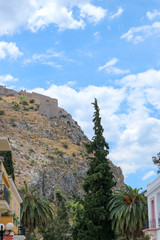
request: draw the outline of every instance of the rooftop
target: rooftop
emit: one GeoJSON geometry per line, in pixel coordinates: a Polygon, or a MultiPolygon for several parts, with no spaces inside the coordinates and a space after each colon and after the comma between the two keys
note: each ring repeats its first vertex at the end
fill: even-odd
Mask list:
{"type": "Polygon", "coordinates": [[[6,138],[0,138],[0,151],[11,151],[11,149],[9,145],[8,139],[6,138]]]}

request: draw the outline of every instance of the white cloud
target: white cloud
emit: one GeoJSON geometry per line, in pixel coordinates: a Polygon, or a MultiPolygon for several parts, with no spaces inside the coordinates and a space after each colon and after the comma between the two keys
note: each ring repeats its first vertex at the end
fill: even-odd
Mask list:
{"type": "Polygon", "coordinates": [[[49,65],[50,66],[58,69],[62,68],[62,65],[57,63],[57,62],[54,61],[59,60],[71,62],[74,62],[74,60],[70,59],[66,57],[65,58],[64,52],[57,52],[52,49],[48,49],[46,52],[46,53],[41,54],[37,54],[37,53],[32,55],[32,57],[24,60],[24,64],[34,63],[38,62],[45,65],[49,65]]]}
{"type": "Polygon", "coordinates": [[[55,24],[60,30],[71,29],[77,29],[81,28],[84,29],[87,20],[93,23],[97,23],[105,17],[107,10],[95,5],[91,4],[91,0],[81,1],[83,0],[60,0],[62,1],[56,0],[18,0],[14,1],[6,0],[4,1],[0,1],[0,35],[12,34],[22,29],[29,29],[34,32],[44,28],[51,24],[55,24]],[[79,12],[74,10],[76,6],[79,10],[79,12]]]}
{"type": "Polygon", "coordinates": [[[3,85],[4,85],[11,82],[12,83],[18,81],[18,79],[9,74],[5,75],[1,75],[0,78],[0,84],[3,85]]]}
{"type": "MultiPolygon", "coordinates": [[[[59,106],[67,110],[80,125],[87,136],[91,137],[93,136],[92,123],[92,118],[94,110],[91,104],[94,100],[94,96],[98,99],[104,132],[106,139],[111,145],[110,153],[109,157],[115,164],[121,166],[126,177],[129,173],[135,173],[138,169],[142,169],[153,167],[152,156],[155,156],[159,152],[160,140],[160,124],[159,113],[157,107],[158,102],[160,102],[160,98],[158,92],[160,88],[159,78],[160,71],[151,70],[134,75],[129,75],[119,80],[118,88],[105,86],[103,87],[89,86],[76,91],[70,83],[60,86],[52,85],[47,89],[35,89],[31,90],[59,99],[59,106]],[[156,98],[153,98],[152,94],[152,90],[157,91],[156,98]]],[[[110,65],[117,60],[115,60],[107,64],[110,65]]]]}
{"type": "Polygon", "coordinates": [[[31,16],[34,12],[37,6],[36,5],[34,0],[18,0],[14,1],[6,0],[4,1],[0,1],[0,35],[8,34],[12,34],[22,28],[23,26],[26,27],[27,23],[27,21],[31,16]]]}
{"type": "Polygon", "coordinates": [[[152,12],[148,11],[146,14],[146,15],[150,21],[151,20],[152,20],[156,18],[156,17],[160,17],[160,11],[156,10],[155,10],[152,12]]]}
{"type": "Polygon", "coordinates": [[[143,176],[142,180],[146,180],[151,177],[156,175],[156,174],[153,170],[147,173],[143,176]]]}
{"type": "Polygon", "coordinates": [[[159,71],[152,69],[150,69],[145,72],[140,73],[136,74],[129,75],[125,77],[121,80],[122,85],[125,85],[126,87],[135,88],[140,87],[138,88],[150,87],[148,88],[154,87],[156,89],[160,89],[160,80],[159,82],[160,76],[160,69],[159,71]]]}
{"type": "Polygon", "coordinates": [[[8,56],[14,59],[15,59],[20,56],[24,54],[23,53],[19,51],[18,46],[17,48],[16,43],[12,42],[9,43],[2,41],[0,43],[0,60],[3,59],[4,59],[8,56]]]}
{"type": "Polygon", "coordinates": [[[118,61],[118,59],[116,58],[112,58],[111,60],[104,65],[99,67],[98,69],[99,71],[104,70],[109,74],[117,74],[115,75],[125,74],[129,73],[129,70],[123,70],[119,68],[115,67],[113,67],[118,61]]]}
{"type": "Polygon", "coordinates": [[[81,17],[85,18],[86,16],[90,22],[98,23],[101,20],[106,16],[107,10],[102,8],[103,7],[98,7],[90,4],[90,3],[85,4],[87,3],[83,4],[80,4],[80,6],[79,4],[81,17]]]}
{"type": "Polygon", "coordinates": [[[124,11],[122,7],[119,7],[116,13],[110,16],[111,19],[113,19],[120,16],[123,12],[124,11]]]}
{"type": "Polygon", "coordinates": [[[159,37],[160,35],[160,22],[155,22],[151,25],[146,25],[138,27],[133,27],[129,29],[129,31],[121,36],[121,39],[126,39],[126,41],[130,42],[134,42],[132,43],[136,44],[140,42],[142,42],[147,38],[154,35],[159,37]]]}

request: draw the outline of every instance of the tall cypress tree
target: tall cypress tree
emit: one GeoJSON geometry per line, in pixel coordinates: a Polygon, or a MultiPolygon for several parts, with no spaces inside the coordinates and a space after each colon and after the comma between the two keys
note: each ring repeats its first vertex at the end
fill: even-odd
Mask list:
{"type": "Polygon", "coordinates": [[[95,135],[90,143],[86,144],[86,148],[88,153],[93,155],[90,158],[90,166],[87,172],[87,175],[84,181],[83,188],[85,192],[84,197],[82,202],[83,210],[81,214],[79,214],[77,219],[73,226],[73,236],[75,240],[114,240],[114,233],[111,229],[111,223],[109,219],[109,212],[107,208],[107,203],[112,194],[112,188],[115,184],[107,156],[109,153],[109,146],[106,142],[103,133],[103,128],[101,124],[101,119],[98,104],[96,98],[93,104],[95,109],[93,118],[94,128],[93,127],[95,135]]]}

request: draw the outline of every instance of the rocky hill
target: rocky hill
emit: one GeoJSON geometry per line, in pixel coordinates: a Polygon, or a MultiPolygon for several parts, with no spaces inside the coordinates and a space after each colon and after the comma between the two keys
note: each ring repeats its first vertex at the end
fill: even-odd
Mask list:
{"type": "MultiPolygon", "coordinates": [[[[9,138],[10,145],[11,145],[15,170],[16,183],[19,188],[25,179],[33,187],[37,187],[46,195],[52,195],[55,189],[60,189],[67,195],[82,193],[81,186],[82,180],[88,168],[89,163],[88,156],[83,143],[89,141],[79,126],[65,110],[58,107],[58,100],[54,99],[35,93],[28,93],[24,91],[17,92],[0,86],[0,136],[9,138]]],[[[117,184],[117,188],[124,184],[124,178],[121,169],[110,162],[117,184]]]]}

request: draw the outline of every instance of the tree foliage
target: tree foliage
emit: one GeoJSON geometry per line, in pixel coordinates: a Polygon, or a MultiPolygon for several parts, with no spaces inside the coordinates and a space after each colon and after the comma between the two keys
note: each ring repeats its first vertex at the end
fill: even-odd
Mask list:
{"type": "Polygon", "coordinates": [[[48,219],[51,220],[53,219],[53,209],[52,209],[48,200],[48,199],[43,196],[38,194],[36,189],[30,190],[26,182],[24,182],[24,187],[20,190],[22,197],[23,201],[21,205],[21,220],[24,226],[27,228],[28,236],[37,228],[39,228],[44,227],[47,223],[48,219]]]}
{"type": "Polygon", "coordinates": [[[136,189],[132,189],[130,186],[124,185],[120,190],[116,190],[114,194],[108,204],[109,209],[111,213],[110,218],[112,222],[112,229],[115,229],[118,236],[123,236],[127,239],[131,238],[136,239],[143,236],[143,231],[142,233],[143,225],[144,221],[146,221],[148,212],[147,207],[147,200],[145,196],[144,197],[144,192],[139,193],[140,189],[134,188],[136,189]]]}
{"type": "Polygon", "coordinates": [[[112,188],[115,184],[107,156],[109,153],[109,146],[106,142],[103,133],[103,128],[101,124],[101,119],[98,104],[96,98],[93,104],[95,109],[93,118],[94,128],[94,136],[91,142],[86,144],[85,145],[88,153],[91,154],[90,161],[90,165],[87,174],[86,178],[84,179],[83,188],[85,192],[83,199],[81,202],[84,208],[80,208],[81,213],[77,215],[76,220],[73,225],[73,235],[74,239],[79,240],[114,240],[114,232],[111,228],[111,222],[109,218],[109,212],[107,207],[107,203],[112,193],[112,188]]]}
{"type": "Polygon", "coordinates": [[[154,164],[158,166],[158,173],[160,173],[160,151],[157,155],[157,157],[153,156],[152,159],[154,163],[154,164]]]}
{"type": "Polygon", "coordinates": [[[40,231],[44,239],[49,240],[62,240],[66,239],[66,235],[69,231],[69,226],[70,228],[69,221],[69,217],[66,204],[66,200],[64,196],[61,192],[60,190],[56,190],[55,193],[55,197],[54,202],[55,206],[54,207],[54,211],[53,220],[48,222],[46,226],[47,227],[42,228],[40,231]]]}
{"type": "Polygon", "coordinates": [[[14,168],[12,159],[12,155],[11,151],[2,151],[1,153],[0,151],[0,155],[3,156],[4,156],[4,158],[3,163],[6,170],[7,174],[12,176],[13,180],[15,180],[14,172],[14,168]]]}

